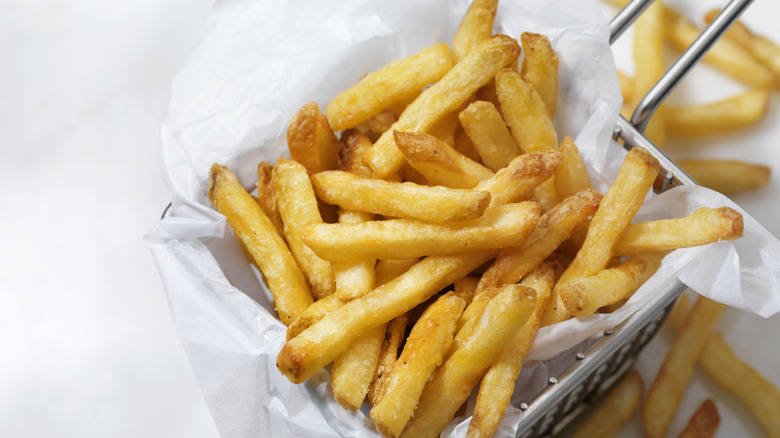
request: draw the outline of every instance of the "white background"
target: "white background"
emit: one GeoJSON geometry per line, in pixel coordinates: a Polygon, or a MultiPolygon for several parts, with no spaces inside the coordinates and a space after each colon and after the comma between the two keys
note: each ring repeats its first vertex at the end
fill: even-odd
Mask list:
{"type": "MultiPolygon", "coordinates": [[[[170,198],[159,174],[158,132],[170,82],[197,41],[212,0],[138,0],[125,2],[88,0],[0,0],[0,194],[2,198],[0,260],[0,436],[115,437],[161,436],[172,437],[213,437],[218,436],[173,326],[159,278],[141,237],[152,227],[170,198]]],[[[779,316],[766,320],[729,311],[720,325],[739,354],[780,387],[779,316]]],[[[775,95],[767,119],[749,133],[705,140],[677,154],[735,157],[766,163],[780,173],[780,109],[775,95]]],[[[675,432],[707,393],[715,397],[724,419],[719,436],[731,436],[743,428],[759,437],[763,433],[747,409],[697,373],[678,419],[675,432]]],[[[780,236],[780,183],[775,173],[769,187],[734,198],[776,236],[780,236]]],[[[684,83],[672,100],[702,100],[739,91],[740,87],[702,68],[684,83]]],[[[780,30],[773,22],[780,12],[777,2],[757,1],[744,17],[748,24],[780,41],[780,30]]],[[[654,375],[669,337],[665,332],[641,358],[639,368],[649,379],[654,375]]],[[[685,11],[695,17],[716,1],[687,1],[685,11]]],[[[625,437],[639,434],[636,419],[624,432],[625,437]]],[[[620,55],[630,34],[616,48],[620,55]]],[[[630,61],[618,63],[630,72],[630,61]]]]}

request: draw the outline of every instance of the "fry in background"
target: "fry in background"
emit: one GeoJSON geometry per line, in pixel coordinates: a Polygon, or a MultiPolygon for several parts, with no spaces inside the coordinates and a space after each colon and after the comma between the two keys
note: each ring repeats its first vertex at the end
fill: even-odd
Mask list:
{"type": "Polygon", "coordinates": [[[288,125],[287,136],[287,144],[291,155],[291,159],[303,165],[310,174],[326,170],[335,169],[338,163],[338,153],[340,145],[325,116],[320,114],[318,104],[313,101],[303,106],[293,117],[288,125]]]}
{"type": "Polygon", "coordinates": [[[737,160],[717,159],[677,159],[676,163],[695,180],[700,184],[711,189],[727,195],[756,189],[766,185],[770,181],[771,169],[766,166],[737,160]]]}
{"type": "Polygon", "coordinates": [[[477,46],[483,41],[490,38],[497,9],[498,0],[474,0],[464,16],[453,38],[452,45],[452,52],[455,62],[458,62],[465,57],[477,46]]]}
{"type": "Polygon", "coordinates": [[[725,99],[710,103],[689,105],[667,106],[667,124],[670,137],[680,138],[685,137],[695,137],[715,135],[737,131],[758,123],[766,115],[770,96],[770,91],[763,89],[754,89],[725,99]]]}
{"type": "Polygon", "coordinates": [[[645,433],[648,438],[658,438],[663,437],[675,415],[684,391],[702,352],[714,330],[726,306],[703,297],[699,297],[692,310],[688,315],[681,329],[667,353],[664,362],[649,391],[642,413],[642,422],[645,433]]]}
{"type": "Polygon", "coordinates": [[[707,398],[700,406],[690,419],[685,429],[678,436],[678,438],[710,438],[714,436],[720,422],[720,418],[715,404],[712,399],[707,398]]]}
{"type": "Polygon", "coordinates": [[[586,417],[570,438],[589,438],[593,437],[606,438],[616,435],[627,421],[631,418],[640,404],[644,389],[642,380],[638,372],[631,370],[606,397],[596,410],[586,417]]]}

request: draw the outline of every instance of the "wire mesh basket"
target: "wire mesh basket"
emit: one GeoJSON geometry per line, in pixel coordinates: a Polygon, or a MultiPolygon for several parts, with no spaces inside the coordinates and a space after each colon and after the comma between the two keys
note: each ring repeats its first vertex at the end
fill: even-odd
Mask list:
{"type": "MultiPolygon", "coordinates": [[[[677,299],[687,287],[677,278],[674,283],[662,293],[655,295],[649,303],[616,327],[605,330],[602,337],[591,348],[576,354],[576,360],[560,375],[549,379],[548,386],[533,399],[520,405],[522,415],[516,437],[542,437],[555,435],[567,427],[595,401],[609,390],[632,366],[638,355],[659,329],[677,299]]],[[[648,121],[656,109],[712,46],[751,4],[753,0],[732,0],[668,70],[640,102],[629,120],[619,116],[613,135],[614,139],[628,149],[639,146],[647,149],[660,161],[661,168],[656,191],[660,193],[678,185],[698,185],[691,178],[643,134],[648,121]]],[[[633,0],[610,21],[610,45],[614,42],[654,0],[633,0]]]]}

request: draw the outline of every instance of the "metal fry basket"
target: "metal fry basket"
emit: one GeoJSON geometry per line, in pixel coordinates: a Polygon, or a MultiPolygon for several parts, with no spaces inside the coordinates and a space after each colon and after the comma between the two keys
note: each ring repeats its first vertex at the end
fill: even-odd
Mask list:
{"type": "MultiPolygon", "coordinates": [[[[667,289],[652,298],[651,302],[614,328],[605,330],[602,337],[590,348],[577,354],[573,363],[560,375],[549,379],[548,386],[533,399],[520,405],[522,414],[517,431],[516,437],[543,437],[556,435],[569,425],[595,401],[604,394],[630,369],[639,353],[657,332],[677,299],[686,288],[678,278],[667,289]]],[[[732,0],[668,70],[636,107],[630,121],[619,115],[612,138],[628,149],[638,146],[648,149],[661,163],[659,193],[678,185],[697,185],[694,181],[643,134],[649,118],[663,101],[712,46],[751,4],[753,0],[732,0]]],[[[610,45],[614,42],[654,0],[633,0],[614,17],[610,24],[610,45]]]]}

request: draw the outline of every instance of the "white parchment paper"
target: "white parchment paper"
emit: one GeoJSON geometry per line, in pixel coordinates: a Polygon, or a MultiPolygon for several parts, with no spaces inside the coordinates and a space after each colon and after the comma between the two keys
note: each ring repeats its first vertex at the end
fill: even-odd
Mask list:
{"type": "MultiPolygon", "coordinates": [[[[467,0],[398,1],[358,0],[344,2],[236,0],[218,1],[208,22],[204,40],[173,84],[169,107],[162,128],[162,168],[173,197],[171,213],[145,237],[161,275],[175,323],[221,436],[377,436],[364,412],[346,412],[332,398],[325,369],[302,385],[292,385],[275,367],[275,358],[284,341],[284,326],[275,318],[269,292],[260,284],[258,272],[246,262],[222,216],[212,210],[205,191],[208,168],[216,161],[230,166],[246,187],[254,185],[257,162],[287,155],[285,134],[289,118],[306,102],[317,101],[322,108],[342,90],[355,83],[364,74],[442,40],[449,42],[469,4],[467,0]]],[[[626,152],[609,140],[621,102],[612,55],[607,43],[608,31],[602,13],[592,0],[563,0],[539,2],[531,0],[501,0],[494,31],[517,37],[524,31],[542,32],[550,38],[560,58],[557,126],[560,136],[573,136],[588,165],[596,190],[605,191],[626,152]]],[[[767,317],[780,309],[780,243],[745,213],[745,238],[674,252],[665,259],[661,268],[618,312],[575,319],[541,330],[529,359],[535,361],[553,358],[595,333],[621,322],[675,275],[700,294],[767,317]]],[[[737,206],[719,194],[697,187],[677,188],[647,201],[635,220],[684,216],[703,206],[737,206]]],[[[517,386],[533,394],[543,386],[547,371],[566,361],[561,359],[526,367],[517,386]]],[[[510,434],[520,414],[512,407],[498,432],[510,434]]],[[[468,418],[457,419],[445,432],[455,436],[465,435],[468,418]]]]}

